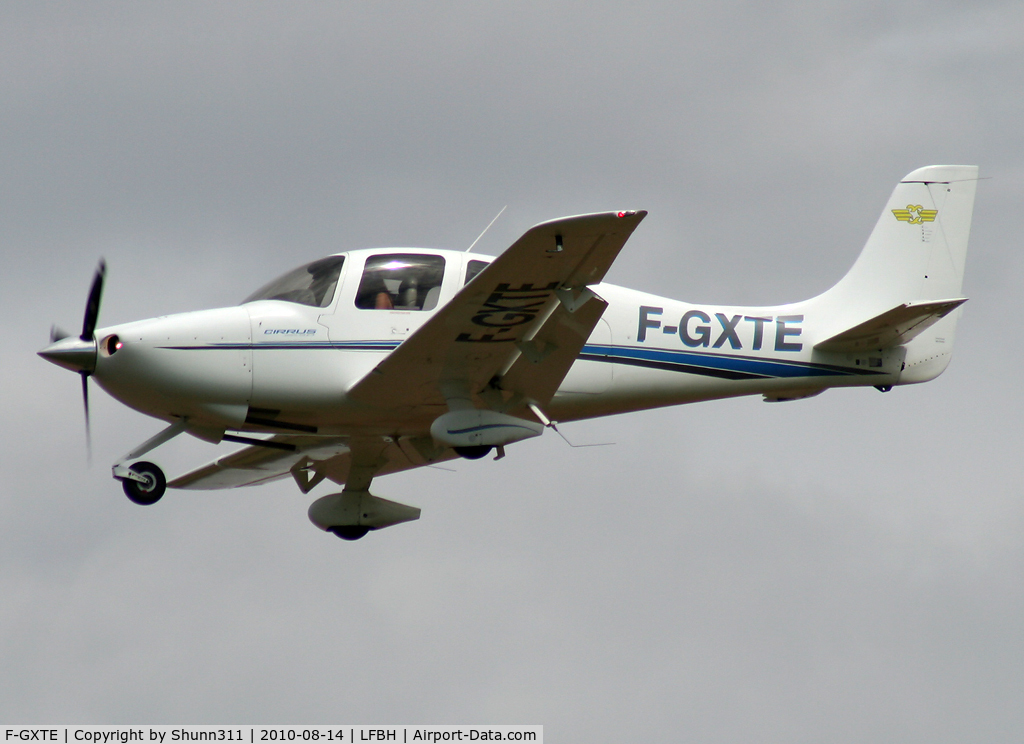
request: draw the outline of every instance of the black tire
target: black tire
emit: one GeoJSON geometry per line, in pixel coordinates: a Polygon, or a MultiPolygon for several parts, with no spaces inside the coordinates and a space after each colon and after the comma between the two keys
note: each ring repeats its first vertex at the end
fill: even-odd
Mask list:
{"type": "Polygon", "coordinates": [[[123,490],[129,500],[138,505],[153,505],[164,495],[166,488],[166,477],[160,468],[154,464],[147,462],[137,462],[130,466],[129,470],[146,478],[146,483],[129,479],[122,480],[123,490]]]}
{"type": "Polygon", "coordinates": [[[480,459],[486,456],[492,450],[491,446],[479,445],[481,446],[453,447],[454,451],[463,458],[473,460],[480,459]]]}
{"type": "Polygon", "coordinates": [[[370,527],[353,525],[351,526],[339,526],[331,527],[328,531],[340,538],[347,541],[352,541],[357,540],[363,537],[370,531],[370,527]]]}

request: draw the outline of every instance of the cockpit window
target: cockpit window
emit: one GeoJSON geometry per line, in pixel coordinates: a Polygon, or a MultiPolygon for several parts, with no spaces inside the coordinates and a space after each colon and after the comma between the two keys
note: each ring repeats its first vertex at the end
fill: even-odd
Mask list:
{"type": "Polygon", "coordinates": [[[446,261],[441,256],[412,254],[383,254],[372,256],[367,259],[355,301],[356,307],[363,309],[432,310],[437,306],[446,261]]]}
{"type": "Polygon", "coordinates": [[[293,270],[272,281],[245,299],[242,304],[259,300],[281,300],[319,308],[327,307],[333,299],[344,260],[344,256],[332,256],[311,263],[293,270]]]}

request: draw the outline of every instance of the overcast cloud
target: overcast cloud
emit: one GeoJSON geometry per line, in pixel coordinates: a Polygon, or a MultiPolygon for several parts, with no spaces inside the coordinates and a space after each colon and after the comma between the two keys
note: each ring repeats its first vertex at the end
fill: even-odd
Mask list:
{"type": "MultiPolygon", "coordinates": [[[[543,723],[550,741],[853,742],[1020,741],[1024,736],[1024,505],[1021,498],[1020,212],[1024,183],[1024,13],[1019,2],[783,2],[773,3],[67,3],[5,2],[0,9],[0,300],[9,333],[0,373],[6,427],[0,463],[0,721],[32,723],[543,723]],[[510,447],[509,456],[378,479],[374,492],[423,507],[422,519],[346,544],[315,529],[305,517],[309,500],[289,482],[228,492],[172,492],[151,509],[129,504],[107,466],[160,427],[93,388],[93,466],[87,466],[78,378],[35,357],[53,323],[76,329],[98,257],[110,265],[100,325],[236,302],[281,271],[330,252],[374,245],[466,248],[504,204],[509,208],[476,248],[496,255],[532,224],[568,214],[629,207],[651,211],[607,277],[612,282],[689,301],[754,304],[799,300],[828,288],[852,263],[898,178],[930,163],[976,163],[982,168],[955,358],[939,380],[881,395],[870,389],[832,391],[811,400],[768,406],[754,398],[655,411],[566,426],[570,438],[617,446],[572,450],[552,436],[510,447]]],[[[227,447],[175,440],[158,453],[170,474],[218,457],[227,447]]]]}

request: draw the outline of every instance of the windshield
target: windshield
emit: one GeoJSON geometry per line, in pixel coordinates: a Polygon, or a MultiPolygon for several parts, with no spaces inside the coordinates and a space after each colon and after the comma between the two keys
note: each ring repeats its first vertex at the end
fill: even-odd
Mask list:
{"type": "Polygon", "coordinates": [[[344,260],[344,256],[333,256],[316,261],[293,270],[272,281],[245,299],[242,304],[259,300],[281,300],[314,307],[325,308],[332,302],[344,260]]]}

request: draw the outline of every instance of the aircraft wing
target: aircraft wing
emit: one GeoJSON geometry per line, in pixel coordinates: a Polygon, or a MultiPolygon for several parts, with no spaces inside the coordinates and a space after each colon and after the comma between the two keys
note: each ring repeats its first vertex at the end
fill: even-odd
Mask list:
{"type": "MultiPolygon", "coordinates": [[[[304,493],[326,478],[340,485],[347,481],[352,461],[352,441],[346,437],[321,437],[309,435],[277,435],[266,441],[295,448],[291,450],[261,446],[249,446],[181,476],[168,483],[168,487],[195,490],[214,490],[262,484],[289,476],[293,477],[304,493]]],[[[377,474],[382,475],[453,459],[456,455],[450,450],[439,450],[430,442],[403,437],[382,443],[380,457],[382,464],[377,474]]]]}
{"type": "MultiPolygon", "coordinates": [[[[602,213],[565,218],[540,224],[530,229],[349,391],[349,400],[379,409],[445,404],[445,391],[460,389],[472,394],[481,392],[492,379],[510,370],[522,352],[529,355],[529,343],[558,308],[586,309],[591,329],[599,317],[590,318],[600,300],[586,287],[600,282],[628,238],[647,212],[602,213]]],[[[543,364],[547,380],[541,387],[548,388],[556,375],[552,394],[573,361],[543,364]]],[[[565,323],[558,319],[550,332],[564,335],[565,323]]],[[[576,322],[576,336],[583,326],[576,322]]],[[[523,379],[522,368],[515,375],[523,379]]]]}

